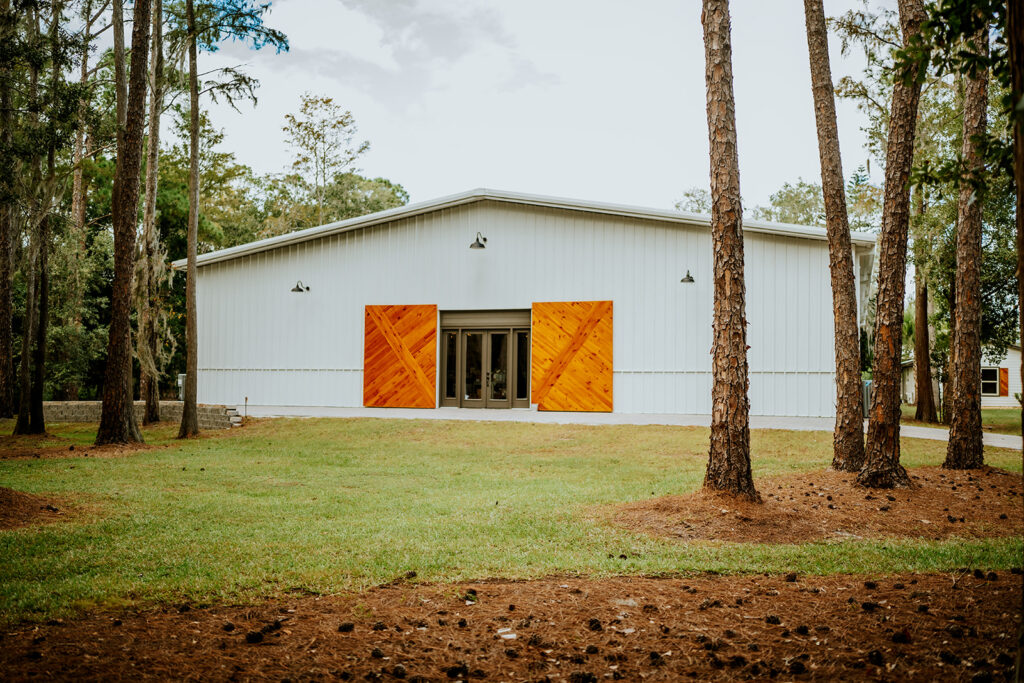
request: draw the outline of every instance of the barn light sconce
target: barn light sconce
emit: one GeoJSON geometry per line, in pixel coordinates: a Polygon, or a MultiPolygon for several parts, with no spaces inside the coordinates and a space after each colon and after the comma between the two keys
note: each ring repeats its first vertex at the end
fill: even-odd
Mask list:
{"type": "Polygon", "coordinates": [[[486,247],[487,238],[482,236],[481,232],[477,232],[476,239],[470,246],[471,249],[485,249],[486,247]]]}
{"type": "Polygon", "coordinates": [[[300,279],[296,284],[290,291],[299,293],[311,291],[309,287],[304,285],[300,279]]]}
{"type": "Polygon", "coordinates": [[[695,281],[691,274],[689,270],[687,270],[686,275],[679,281],[682,283],[694,283],[695,281]]]}

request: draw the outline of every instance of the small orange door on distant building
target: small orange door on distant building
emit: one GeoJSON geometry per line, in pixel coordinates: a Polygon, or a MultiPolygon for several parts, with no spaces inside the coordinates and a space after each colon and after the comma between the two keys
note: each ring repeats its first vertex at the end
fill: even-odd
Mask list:
{"type": "Polygon", "coordinates": [[[436,407],[437,305],[366,305],[365,310],[365,337],[363,379],[364,389],[364,407],[401,407],[432,408],[436,407]]]}
{"type": "Polygon", "coordinates": [[[532,336],[531,401],[538,405],[538,410],[553,411],[607,412],[613,411],[613,304],[610,300],[584,302],[537,302],[532,305],[532,336]]]}

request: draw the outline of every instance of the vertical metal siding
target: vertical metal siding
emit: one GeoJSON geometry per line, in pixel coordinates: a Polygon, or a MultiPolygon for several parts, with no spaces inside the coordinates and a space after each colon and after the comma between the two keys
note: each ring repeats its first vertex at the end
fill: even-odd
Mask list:
{"type": "MultiPolygon", "coordinates": [[[[614,300],[615,412],[706,413],[710,410],[710,365],[712,294],[710,237],[706,229],[648,220],[482,201],[199,268],[200,401],[237,404],[247,396],[252,404],[357,406],[361,404],[363,311],[365,304],[437,304],[441,310],[529,308],[534,301],[614,300]],[[489,239],[485,250],[468,249],[478,230],[489,239]],[[290,291],[298,279],[312,289],[301,294],[290,291]],[[678,282],[689,269],[696,283],[678,282]]],[[[749,232],[745,237],[752,413],[770,415],[834,415],[832,314],[826,242],[749,232]]]]}

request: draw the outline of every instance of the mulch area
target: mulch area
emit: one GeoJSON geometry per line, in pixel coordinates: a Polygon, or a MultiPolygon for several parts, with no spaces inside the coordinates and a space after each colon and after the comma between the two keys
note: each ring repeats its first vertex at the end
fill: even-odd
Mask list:
{"type": "Polygon", "coordinates": [[[9,530],[31,525],[40,524],[66,519],[67,513],[63,505],[55,501],[37,495],[25,493],[8,488],[0,487],[0,530],[9,530]]]}
{"type": "Polygon", "coordinates": [[[678,539],[768,543],[797,543],[825,539],[888,538],[917,538],[938,540],[950,537],[977,538],[1021,535],[1024,528],[1024,481],[1020,475],[993,468],[967,471],[945,470],[935,466],[908,470],[915,488],[886,490],[868,489],[856,485],[854,474],[825,470],[761,479],[755,482],[764,502],[758,504],[700,491],[687,495],[648,499],[620,506],[611,513],[613,521],[632,530],[678,539]]]}
{"type": "Polygon", "coordinates": [[[941,574],[909,574],[885,576],[701,576],[690,578],[549,579],[525,582],[482,582],[452,585],[427,585],[401,581],[357,594],[275,600],[249,607],[168,607],[160,610],[97,613],[73,620],[11,626],[0,639],[0,668],[6,679],[122,679],[309,680],[314,679],[436,681],[464,680],[593,682],[611,680],[726,680],[771,677],[783,680],[1002,681],[1011,676],[1021,618],[1022,582],[1019,569],[998,574],[980,570],[941,574]]]}

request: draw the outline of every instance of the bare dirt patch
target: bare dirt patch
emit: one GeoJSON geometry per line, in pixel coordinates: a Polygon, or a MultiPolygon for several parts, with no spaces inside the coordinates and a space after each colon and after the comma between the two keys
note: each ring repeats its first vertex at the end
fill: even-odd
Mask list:
{"type": "Polygon", "coordinates": [[[992,468],[970,471],[950,471],[933,466],[910,470],[914,489],[875,490],[857,486],[853,474],[831,471],[819,471],[762,479],[755,483],[765,502],[760,505],[701,491],[685,496],[669,496],[620,505],[613,514],[614,522],[633,530],[680,539],[767,543],[798,543],[816,540],[889,537],[939,539],[951,537],[976,538],[1021,535],[1024,525],[1024,484],[1020,475],[992,468]]]}
{"type": "Polygon", "coordinates": [[[96,613],[81,619],[15,626],[3,634],[0,664],[6,678],[283,680],[316,679],[411,681],[483,680],[596,682],[610,680],[722,680],[774,677],[784,680],[1006,680],[1012,670],[1016,634],[1021,625],[1021,575],[981,571],[946,574],[908,574],[892,576],[702,576],[691,578],[550,579],[526,582],[487,582],[450,585],[393,584],[354,595],[276,600],[249,607],[198,607],[185,605],[153,611],[96,613]]]}
{"type": "Polygon", "coordinates": [[[0,486],[0,530],[9,530],[31,525],[55,521],[66,518],[67,512],[63,509],[63,505],[43,497],[18,491],[0,486]]]}

